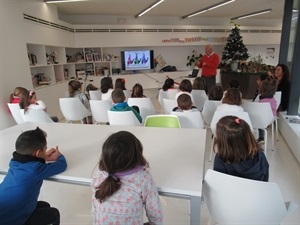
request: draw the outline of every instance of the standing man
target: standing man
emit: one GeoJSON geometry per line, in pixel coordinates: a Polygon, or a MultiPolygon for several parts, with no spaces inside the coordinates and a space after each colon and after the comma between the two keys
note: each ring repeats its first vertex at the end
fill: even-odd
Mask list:
{"type": "Polygon", "coordinates": [[[208,91],[210,90],[212,86],[216,84],[216,80],[217,68],[220,62],[220,60],[218,54],[213,52],[213,48],[211,44],[209,44],[205,46],[205,53],[199,62],[196,64],[198,68],[202,68],[202,75],[201,77],[205,80],[207,85],[208,91]]]}

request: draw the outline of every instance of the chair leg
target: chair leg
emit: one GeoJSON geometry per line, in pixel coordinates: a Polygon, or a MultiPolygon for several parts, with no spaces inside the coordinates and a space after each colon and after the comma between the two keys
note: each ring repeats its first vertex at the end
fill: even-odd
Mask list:
{"type": "Polygon", "coordinates": [[[215,138],[213,135],[212,141],[210,154],[209,158],[209,162],[213,161],[212,160],[213,150],[214,138],[215,138]]]}
{"type": "Polygon", "coordinates": [[[278,132],[278,118],[276,117],[275,121],[273,122],[275,122],[276,136],[276,140],[279,141],[278,132]]]}
{"type": "Polygon", "coordinates": [[[274,151],[276,147],[276,144],[274,138],[274,123],[272,123],[271,127],[272,131],[271,129],[272,135],[272,150],[274,151]]]}
{"type": "Polygon", "coordinates": [[[268,136],[267,129],[264,129],[265,135],[265,141],[264,139],[265,143],[264,150],[265,155],[267,155],[267,148],[268,140],[268,136]]]}

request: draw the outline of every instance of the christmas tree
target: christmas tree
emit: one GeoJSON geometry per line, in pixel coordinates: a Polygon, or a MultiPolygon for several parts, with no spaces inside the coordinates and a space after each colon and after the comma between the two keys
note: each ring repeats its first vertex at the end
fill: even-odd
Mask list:
{"type": "Polygon", "coordinates": [[[227,42],[222,53],[222,63],[223,65],[228,63],[228,60],[235,61],[243,60],[247,60],[249,57],[248,50],[243,43],[243,40],[241,35],[240,34],[240,30],[236,24],[235,27],[231,30],[231,34],[228,36],[227,41],[227,42]]]}

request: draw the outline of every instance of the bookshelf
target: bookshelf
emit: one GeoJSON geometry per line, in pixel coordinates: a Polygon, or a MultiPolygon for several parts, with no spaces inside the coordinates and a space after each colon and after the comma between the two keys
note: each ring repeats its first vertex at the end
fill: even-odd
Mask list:
{"type": "Polygon", "coordinates": [[[35,89],[46,86],[53,85],[76,78],[81,79],[85,78],[87,76],[99,76],[116,74],[121,66],[120,59],[119,61],[120,56],[115,56],[103,51],[103,47],[91,48],[73,48],[27,43],[27,52],[32,82],[35,89]]]}

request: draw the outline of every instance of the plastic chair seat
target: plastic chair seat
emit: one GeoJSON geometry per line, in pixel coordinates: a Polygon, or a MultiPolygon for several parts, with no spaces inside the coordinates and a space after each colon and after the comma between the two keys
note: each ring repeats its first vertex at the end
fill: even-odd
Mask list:
{"type": "Polygon", "coordinates": [[[173,128],[181,128],[181,126],[178,117],[175,115],[163,115],[159,114],[161,115],[155,115],[147,116],[144,126],[147,127],[156,127],[173,128]]]}

